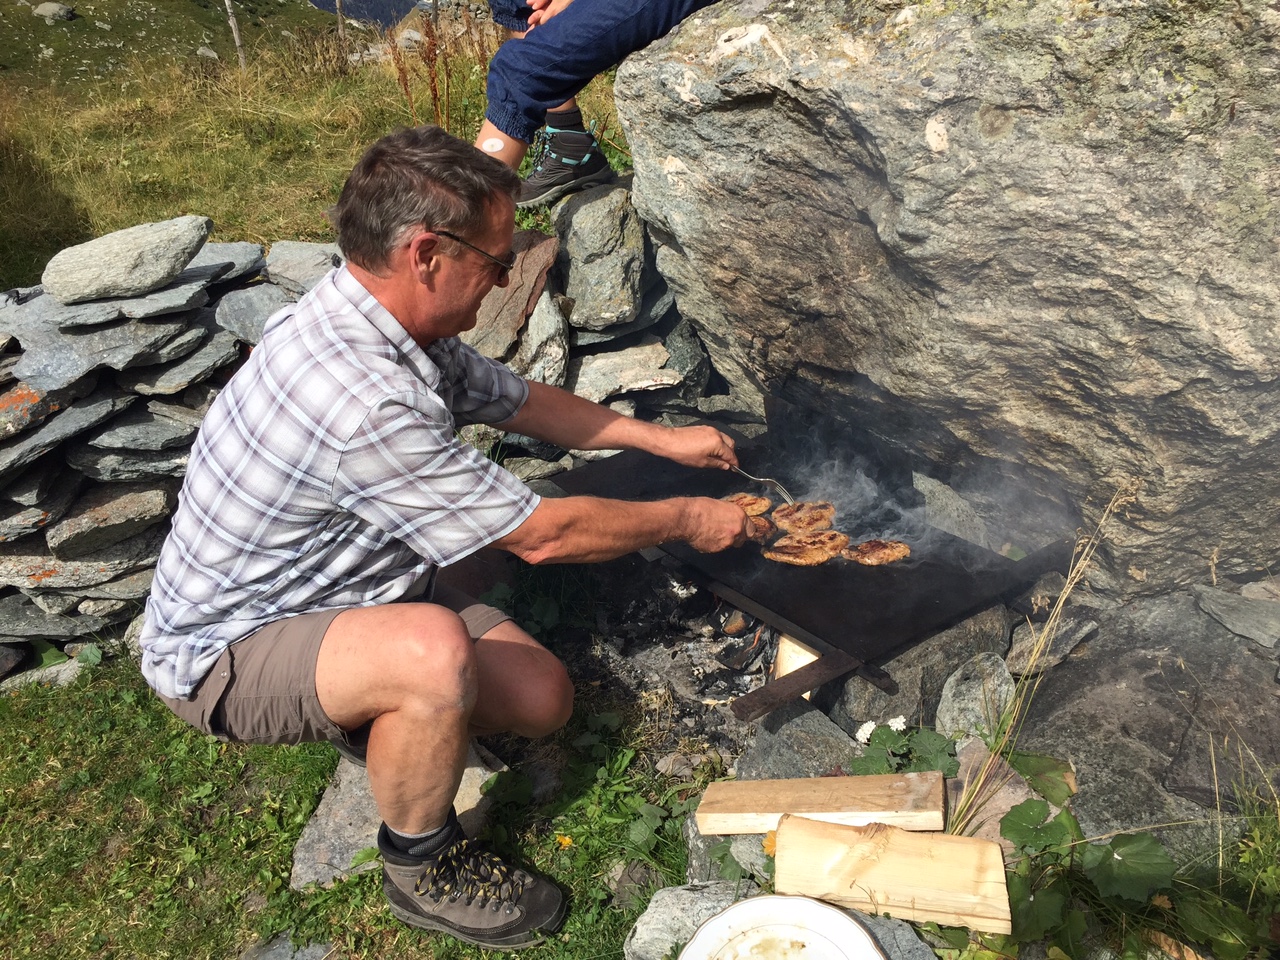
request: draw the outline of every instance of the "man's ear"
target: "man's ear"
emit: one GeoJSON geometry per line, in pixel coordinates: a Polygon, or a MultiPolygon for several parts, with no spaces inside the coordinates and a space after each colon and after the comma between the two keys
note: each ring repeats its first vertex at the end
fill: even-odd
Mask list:
{"type": "Polygon", "coordinates": [[[421,282],[426,282],[428,277],[438,268],[440,259],[440,238],[434,233],[424,230],[420,230],[409,240],[408,253],[408,258],[416,278],[421,282]]]}

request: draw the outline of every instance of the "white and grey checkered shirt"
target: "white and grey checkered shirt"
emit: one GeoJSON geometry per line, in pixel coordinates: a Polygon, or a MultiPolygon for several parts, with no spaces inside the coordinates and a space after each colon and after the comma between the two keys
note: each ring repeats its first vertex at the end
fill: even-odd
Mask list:
{"type": "Polygon", "coordinates": [[[271,622],[307,611],[396,602],[429,578],[437,566],[455,562],[518,527],[533,511],[539,500],[524,484],[456,438],[455,427],[474,422],[501,423],[517,413],[529,395],[525,381],[453,338],[433,342],[425,351],[346,269],[340,267],[297,304],[272,315],[259,345],[212,405],[194,445],[173,526],[159,559],[142,635],[144,675],[158,693],[186,699],[226,647],[271,622]]]}

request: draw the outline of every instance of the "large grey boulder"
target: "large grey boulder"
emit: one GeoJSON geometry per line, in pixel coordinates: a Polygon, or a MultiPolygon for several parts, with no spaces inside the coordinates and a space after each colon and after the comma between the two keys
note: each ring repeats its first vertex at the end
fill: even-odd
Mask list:
{"type": "Polygon", "coordinates": [[[1081,8],[1062,3],[993,7],[970,2],[902,7],[864,0],[817,0],[785,9],[755,0],[729,0],[690,17],[672,39],[631,56],[619,69],[615,93],[635,164],[633,203],[660,244],[658,263],[684,316],[698,324],[718,369],[731,364],[787,400],[849,420],[916,465],[947,464],[947,480],[977,508],[996,541],[1035,547],[1093,517],[1128,477],[1144,482],[1136,500],[1117,519],[1095,581],[1114,594],[1154,593],[1202,575],[1214,554],[1220,576],[1262,570],[1280,558],[1280,543],[1255,534],[1279,525],[1280,356],[1273,329],[1280,308],[1280,181],[1267,175],[1280,134],[1280,16],[1261,0],[1246,0],[1225,17],[1136,5],[1081,8]]]}
{"type": "Polygon", "coordinates": [[[51,22],[55,20],[72,20],[75,16],[74,9],[67,5],[49,0],[33,7],[32,12],[35,16],[41,17],[51,22]]]}
{"type": "Polygon", "coordinates": [[[1220,809],[1230,810],[1233,795],[1242,782],[1269,795],[1280,783],[1280,712],[1275,711],[1275,662],[1254,645],[1244,642],[1199,608],[1193,595],[1184,593],[1134,600],[1122,607],[1097,612],[1098,635],[1045,675],[1034,696],[1017,744],[1019,749],[1051,755],[1073,763],[1080,790],[1071,803],[1087,837],[1160,826],[1161,837],[1185,855],[1217,847],[1220,809]]]}
{"type": "Polygon", "coordinates": [[[575,303],[568,322],[575,328],[595,331],[637,320],[646,288],[655,280],[647,268],[644,227],[631,204],[629,191],[623,185],[609,185],[586,190],[572,196],[556,207],[555,218],[560,244],[558,267],[564,276],[565,295],[575,303]]]}
{"type": "Polygon", "coordinates": [[[47,294],[66,304],[105,298],[130,297],[146,294],[163,287],[179,275],[205,242],[213,226],[209,217],[183,216],[171,220],[130,227],[60,251],[48,263],[41,278],[47,294]]]}

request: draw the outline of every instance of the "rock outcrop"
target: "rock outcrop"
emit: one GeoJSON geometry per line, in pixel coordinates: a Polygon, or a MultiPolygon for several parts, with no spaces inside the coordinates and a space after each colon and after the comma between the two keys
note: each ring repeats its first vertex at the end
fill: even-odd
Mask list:
{"type": "Polygon", "coordinates": [[[825,0],[793,5],[740,0],[711,6],[684,23],[675,37],[631,57],[619,70],[615,96],[635,161],[634,204],[660,245],[655,260],[722,371],[739,369],[766,393],[854,422],[877,445],[963,492],[998,540],[1033,547],[1096,517],[1116,489],[1133,477],[1142,489],[1118,521],[1095,581],[1115,595],[1154,593],[1216,574],[1255,576],[1278,558],[1276,541],[1256,535],[1280,523],[1280,399],[1275,321],[1280,312],[1280,181],[1272,150],[1280,134],[1280,13],[1258,0],[1194,8],[1053,0],[1018,6],[825,0]]]}

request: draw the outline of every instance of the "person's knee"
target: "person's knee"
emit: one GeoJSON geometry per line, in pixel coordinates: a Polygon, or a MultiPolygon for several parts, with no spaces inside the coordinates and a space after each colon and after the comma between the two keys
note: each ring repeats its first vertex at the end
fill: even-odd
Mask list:
{"type": "Polygon", "coordinates": [[[463,621],[455,614],[439,607],[418,613],[399,635],[397,660],[400,682],[426,701],[470,711],[477,695],[479,675],[474,643],[463,621]]]}
{"type": "Polygon", "coordinates": [[[539,737],[546,736],[562,728],[568,721],[572,713],[574,697],[574,686],[563,664],[556,660],[544,667],[535,689],[536,693],[529,716],[525,718],[525,729],[519,732],[528,737],[539,737]]]}

